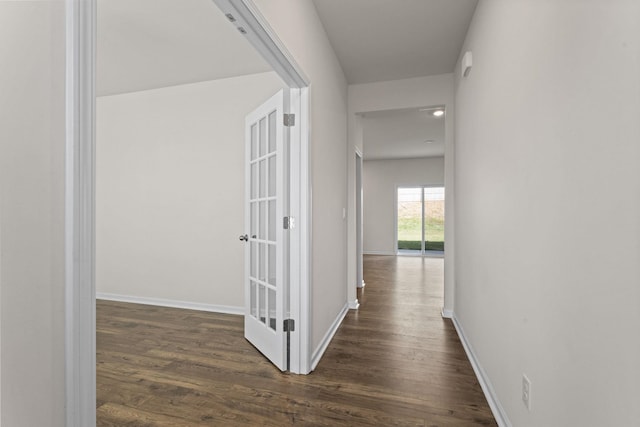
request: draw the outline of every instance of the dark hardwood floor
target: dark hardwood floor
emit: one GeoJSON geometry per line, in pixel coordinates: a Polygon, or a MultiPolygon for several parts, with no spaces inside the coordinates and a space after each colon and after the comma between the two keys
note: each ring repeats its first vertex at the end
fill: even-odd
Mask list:
{"type": "Polygon", "coordinates": [[[348,314],[316,370],[307,376],[280,373],[243,338],[243,318],[237,316],[105,301],[97,301],[97,426],[290,426],[451,426],[496,425],[491,413],[451,322],[441,318],[443,259],[409,257],[365,256],[365,289],[359,293],[361,308],[348,314]]]}

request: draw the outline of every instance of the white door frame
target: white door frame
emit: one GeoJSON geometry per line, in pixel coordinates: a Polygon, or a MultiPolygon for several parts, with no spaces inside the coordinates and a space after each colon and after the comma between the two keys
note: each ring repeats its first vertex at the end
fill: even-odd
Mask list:
{"type": "MultiPolygon", "coordinates": [[[[411,97],[412,101],[400,102],[403,98],[402,96],[384,96],[368,97],[364,105],[350,105],[349,115],[350,125],[350,143],[357,147],[363,147],[364,143],[360,118],[365,113],[414,108],[445,107],[445,126],[444,185],[446,194],[445,201],[445,239],[447,246],[444,257],[444,302],[441,313],[444,318],[452,318],[455,298],[455,270],[454,266],[455,258],[455,177],[454,102],[453,89],[450,90],[426,91],[411,97]]],[[[348,283],[348,290],[349,300],[356,295],[357,290],[354,284],[348,283]]],[[[380,93],[389,93],[390,88],[398,86],[381,83],[384,88],[380,93]]],[[[350,253],[356,252],[354,246],[350,253]]]]}
{"type": "Polygon", "coordinates": [[[290,88],[289,108],[296,116],[296,125],[290,128],[289,141],[289,200],[290,216],[294,218],[295,226],[289,230],[289,304],[290,310],[289,317],[295,321],[295,330],[290,337],[290,372],[307,375],[311,370],[310,332],[311,328],[310,294],[311,274],[311,202],[309,156],[310,119],[309,110],[309,80],[256,7],[252,0],[214,0],[220,9],[266,60],[290,88]]]}
{"type": "MultiPolygon", "coordinates": [[[[93,427],[96,422],[95,269],[95,142],[96,0],[65,0],[66,16],[66,136],[65,197],[65,398],[67,427],[93,427]]],[[[290,231],[291,258],[290,263],[290,317],[295,320],[295,331],[291,336],[291,372],[305,374],[311,372],[310,327],[311,214],[309,152],[309,81],[257,9],[252,0],[214,0],[224,14],[231,14],[235,20],[234,25],[242,27],[247,38],[291,89],[291,112],[296,113],[296,126],[291,128],[290,169],[290,190],[291,216],[295,218],[296,228],[290,231]]]]}
{"type": "Polygon", "coordinates": [[[356,148],[355,151],[355,175],[356,197],[355,204],[356,218],[355,222],[356,232],[356,284],[357,288],[361,288],[365,286],[363,275],[363,191],[363,156],[360,150],[356,148]]]}
{"type": "Polygon", "coordinates": [[[95,282],[94,278],[95,254],[95,168],[94,159],[95,137],[95,70],[96,0],[65,0],[66,18],[66,102],[65,192],[65,406],[67,427],[79,427],[96,426],[96,411],[95,282]]]}

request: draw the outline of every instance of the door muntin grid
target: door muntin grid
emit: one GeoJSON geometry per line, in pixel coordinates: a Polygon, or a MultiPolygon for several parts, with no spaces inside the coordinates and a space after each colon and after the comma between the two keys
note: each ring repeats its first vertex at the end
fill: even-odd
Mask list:
{"type": "Polygon", "coordinates": [[[277,117],[277,111],[270,112],[251,126],[250,135],[251,139],[249,208],[250,212],[250,248],[249,289],[250,295],[249,302],[250,306],[249,315],[275,333],[277,329],[277,217],[277,163],[278,159],[276,135],[277,117]]]}

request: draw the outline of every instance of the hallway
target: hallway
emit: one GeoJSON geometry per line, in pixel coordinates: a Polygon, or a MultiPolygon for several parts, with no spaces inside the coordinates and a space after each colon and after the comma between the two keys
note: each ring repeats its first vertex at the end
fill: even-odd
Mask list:
{"type": "Polygon", "coordinates": [[[326,355],[320,365],[329,372],[335,372],[337,364],[349,362],[359,366],[358,372],[351,380],[359,384],[364,395],[365,390],[373,389],[386,394],[384,408],[388,413],[423,418],[426,426],[439,425],[496,425],[493,417],[451,321],[442,317],[444,259],[407,256],[386,256],[364,255],[364,278],[366,286],[357,293],[361,309],[348,315],[330,347],[331,363],[326,355]]]}
{"type": "Polygon", "coordinates": [[[98,426],[178,426],[215,425],[285,426],[289,425],[410,426],[429,426],[496,425],[451,322],[441,318],[443,260],[416,257],[365,256],[365,289],[360,293],[361,309],[349,313],[316,370],[308,376],[281,374],[242,337],[243,319],[238,316],[97,300],[97,340],[98,426]]]}

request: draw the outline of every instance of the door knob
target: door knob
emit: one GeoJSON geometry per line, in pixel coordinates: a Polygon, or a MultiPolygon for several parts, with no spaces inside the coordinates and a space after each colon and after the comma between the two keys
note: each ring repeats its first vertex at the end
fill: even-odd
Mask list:
{"type": "Polygon", "coordinates": [[[249,240],[249,238],[247,234],[243,234],[245,235],[241,235],[239,238],[240,241],[245,241],[245,242],[249,240]]]}

